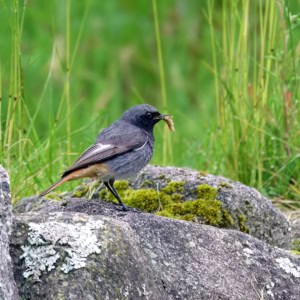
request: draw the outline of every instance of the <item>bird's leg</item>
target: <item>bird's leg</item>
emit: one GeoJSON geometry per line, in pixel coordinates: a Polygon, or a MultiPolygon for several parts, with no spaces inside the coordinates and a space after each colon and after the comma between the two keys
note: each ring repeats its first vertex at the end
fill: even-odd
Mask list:
{"type": "Polygon", "coordinates": [[[142,212],[139,210],[134,208],[128,207],[123,203],[120,197],[114,187],[114,179],[110,179],[108,182],[104,182],[105,185],[115,197],[118,201],[120,206],[121,206],[123,211],[129,211],[138,212],[142,212]]]}
{"type": "Polygon", "coordinates": [[[120,197],[114,187],[114,179],[110,179],[108,182],[104,182],[105,185],[110,191],[118,201],[120,206],[122,206],[122,210],[124,211],[128,211],[128,209],[122,201],[120,197]]]}

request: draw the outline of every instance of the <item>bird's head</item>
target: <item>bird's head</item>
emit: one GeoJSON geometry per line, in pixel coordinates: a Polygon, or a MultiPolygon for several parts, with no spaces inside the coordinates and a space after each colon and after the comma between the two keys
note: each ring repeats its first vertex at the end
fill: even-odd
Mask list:
{"type": "Polygon", "coordinates": [[[170,117],[170,116],[162,114],[154,107],[148,104],[143,104],[141,105],[137,105],[132,107],[125,111],[121,118],[121,120],[125,121],[143,129],[148,130],[153,130],[154,125],[160,121],[161,120],[165,120],[170,117]]]}

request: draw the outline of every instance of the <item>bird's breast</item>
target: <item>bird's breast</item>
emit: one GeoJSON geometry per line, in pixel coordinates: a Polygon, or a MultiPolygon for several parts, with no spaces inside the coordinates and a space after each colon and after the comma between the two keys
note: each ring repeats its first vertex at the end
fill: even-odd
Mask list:
{"type": "Polygon", "coordinates": [[[153,154],[153,144],[148,141],[140,147],[132,151],[126,153],[122,155],[118,156],[111,160],[107,161],[109,167],[114,175],[115,179],[127,179],[133,177],[147,165],[151,159],[153,154]]]}

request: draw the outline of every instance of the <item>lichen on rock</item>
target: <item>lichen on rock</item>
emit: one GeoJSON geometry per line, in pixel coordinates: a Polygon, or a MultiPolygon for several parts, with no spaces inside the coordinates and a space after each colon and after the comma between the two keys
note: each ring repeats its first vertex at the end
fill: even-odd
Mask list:
{"type": "Polygon", "coordinates": [[[282,269],[288,274],[290,274],[294,276],[295,277],[299,278],[300,276],[300,267],[291,262],[291,260],[287,257],[280,257],[275,260],[281,269],[282,269]]]}
{"type": "Polygon", "coordinates": [[[26,271],[22,274],[26,278],[32,275],[34,280],[38,280],[42,273],[43,272],[48,272],[55,268],[58,261],[62,261],[60,268],[65,274],[72,270],[84,267],[88,256],[93,253],[100,253],[101,249],[100,243],[94,231],[104,227],[103,221],[99,220],[94,221],[90,220],[83,224],[80,222],[73,224],[64,223],[55,221],[50,221],[42,223],[29,223],[28,240],[27,238],[28,244],[22,247],[23,253],[20,258],[25,260],[26,271]]]}
{"type": "MultiPolygon", "coordinates": [[[[244,299],[244,294],[249,299],[256,299],[259,291],[268,299],[285,299],[298,300],[300,291],[300,265],[299,258],[286,251],[273,247],[246,234],[233,230],[223,230],[218,228],[164,218],[150,214],[130,212],[121,212],[115,209],[114,205],[96,200],[78,199],[70,198],[66,207],[55,201],[43,206],[39,212],[17,214],[12,238],[11,251],[20,293],[23,299],[91,299],[142,299],[244,299]],[[77,226],[94,227],[95,220],[102,221],[98,230],[91,230],[90,235],[95,235],[98,239],[90,239],[102,254],[91,254],[86,261],[86,266],[66,274],[61,271],[61,266],[66,263],[67,249],[71,248],[69,244],[74,235],[67,235],[68,245],[59,245],[57,230],[66,230],[64,226],[44,226],[45,222],[51,225],[54,221],[67,226],[74,224],[73,231],[77,230],[77,226]],[[21,247],[28,244],[28,233],[34,231],[34,241],[42,246],[52,245],[59,257],[53,265],[55,269],[47,273],[39,270],[39,265],[35,265],[34,271],[39,271],[42,275],[37,283],[31,278],[25,278],[21,275],[29,268],[24,261],[20,261],[21,247]],[[47,236],[56,227],[56,235],[47,236]],[[40,223],[41,229],[35,225],[40,223]],[[28,226],[33,223],[35,228],[28,226]]],[[[82,236],[88,230],[77,233],[82,236]]]]}

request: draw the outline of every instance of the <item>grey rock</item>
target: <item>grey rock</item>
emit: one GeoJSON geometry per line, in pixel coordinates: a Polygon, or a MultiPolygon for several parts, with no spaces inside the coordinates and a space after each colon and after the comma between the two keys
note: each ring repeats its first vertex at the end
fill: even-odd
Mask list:
{"type": "MultiPolygon", "coordinates": [[[[291,242],[291,230],[289,222],[283,214],[274,206],[270,200],[265,197],[255,189],[223,177],[209,174],[204,174],[195,170],[186,168],[147,166],[138,177],[132,180],[131,184],[136,188],[140,188],[145,180],[151,181],[154,183],[152,187],[161,189],[165,187],[170,180],[175,181],[185,181],[185,198],[188,200],[196,198],[195,190],[198,185],[206,184],[218,189],[218,195],[217,199],[223,203],[223,207],[227,209],[235,219],[242,215],[246,216],[246,224],[249,229],[249,234],[273,245],[283,248],[290,248],[291,242]]],[[[235,228],[238,229],[237,222],[235,222],[235,228]]]]}
{"type": "Polygon", "coordinates": [[[291,225],[292,244],[292,248],[295,252],[296,250],[299,255],[300,251],[300,210],[295,210],[297,211],[286,212],[287,219],[288,219],[291,225]]]}
{"type": "Polygon", "coordinates": [[[68,199],[59,202],[49,201],[42,203],[37,212],[17,214],[11,245],[11,252],[15,268],[15,276],[22,299],[206,299],[281,299],[298,300],[300,293],[300,260],[286,250],[280,249],[239,231],[222,229],[196,223],[174,220],[149,214],[117,211],[112,203],[82,199],[68,199]]]}
{"type": "MultiPolygon", "coordinates": [[[[238,221],[241,216],[245,217],[245,224],[251,235],[278,247],[289,249],[291,246],[291,230],[289,222],[286,218],[272,203],[272,202],[256,190],[238,182],[235,182],[223,177],[209,174],[204,174],[198,171],[186,168],[147,166],[138,176],[129,182],[131,187],[135,189],[145,188],[145,182],[147,188],[162,189],[168,185],[170,181],[185,182],[183,195],[186,200],[197,199],[196,191],[198,186],[202,184],[210,185],[218,190],[218,195],[217,199],[223,203],[223,207],[229,211],[235,222],[231,228],[239,230],[242,229],[238,221]]],[[[15,208],[15,212],[21,212],[38,211],[48,204],[47,199],[36,200],[33,196],[19,202],[15,208]]],[[[65,193],[61,199],[68,199],[73,193],[65,193]]],[[[87,181],[84,185],[90,184],[91,186],[95,182],[87,181]]]]}
{"type": "Polygon", "coordinates": [[[291,229],[292,239],[295,239],[300,240],[300,210],[296,210],[298,211],[293,211],[287,214],[287,217],[291,225],[291,229]]]}
{"type": "Polygon", "coordinates": [[[9,178],[7,173],[5,169],[0,165],[0,299],[8,300],[12,299],[13,300],[18,299],[17,287],[14,281],[13,275],[12,264],[11,259],[9,253],[9,236],[11,232],[12,222],[12,213],[10,191],[9,182],[9,178]]]}

